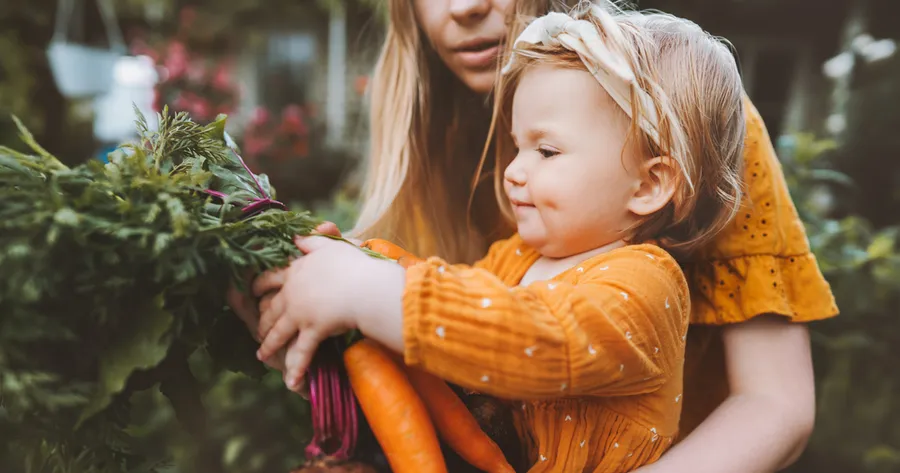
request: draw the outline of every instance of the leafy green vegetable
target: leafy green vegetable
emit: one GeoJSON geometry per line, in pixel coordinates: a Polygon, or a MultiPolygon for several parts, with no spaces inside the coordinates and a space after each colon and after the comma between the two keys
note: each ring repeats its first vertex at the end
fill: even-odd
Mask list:
{"type": "Polygon", "coordinates": [[[31,153],[0,147],[0,434],[9,434],[5,452],[0,449],[0,466],[11,457],[16,470],[50,472],[116,472],[153,471],[167,459],[145,458],[127,430],[130,394],[158,385],[172,403],[176,416],[192,434],[202,435],[206,423],[200,391],[188,365],[188,357],[200,347],[217,354],[216,363],[237,370],[265,372],[254,358],[252,339],[225,305],[225,293],[230,283],[240,284],[242,275],[284,265],[299,253],[291,238],[310,233],[319,222],[307,213],[287,211],[276,199],[265,175],[254,175],[226,140],[224,115],[209,125],[196,124],[185,114],[170,115],[167,110],[160,114],[155,132],[141,115],[138,120],[139,142],[119,148],[105,165],[95,160],[70,169],[41,147],[19,122],[21,136],[31,153]]]}

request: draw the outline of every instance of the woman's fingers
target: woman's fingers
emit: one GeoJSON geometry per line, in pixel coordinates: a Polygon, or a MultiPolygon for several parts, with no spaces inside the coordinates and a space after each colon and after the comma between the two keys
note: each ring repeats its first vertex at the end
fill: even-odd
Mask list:
{"type": "Polygon", "coordinates": [[[260,314],[265,314],[269,312],[272,308],[272,301],[277,294],[276,292],[271,292],[264,295],[259,301],[258,309],[260,314]]]}
{"type": "Polygon", "coordinates": [[[260,298],[269,293],[277,291],[283,286],[288,274],[288,268],[279,268],[267,271],[260,275],[253,281],[252,288],[252,293],[255,297],[260,298]]]}
{"type": "Polygon", "coordinates": [[[271,330],[283,319],[285,319],[284,315],[286,302],[285,301],[285,294],[280,292],[276,293],[269,293],[263,300],[265,307],[261,301],[260,308],[260,313],[257,324],[257,335],[260,340],[267,338],[271,330]]]}
{"type": "Polygon", "coordinates": [[[265,337],[257,353],[259,359],[265,361],[288,343],[297,333],[298,329],[291,319],[287,317],[281,317],[268,333],[265,337]]]}
{"type": "Polygon", "coordinates": [[[245,324],[252,334],[256,335],[259,321],[259,314],[255,302],[246,294],[237,289],[234,285],[231,285],[227,292],[226,299],[228,304],[236,314],[245,324]]]}

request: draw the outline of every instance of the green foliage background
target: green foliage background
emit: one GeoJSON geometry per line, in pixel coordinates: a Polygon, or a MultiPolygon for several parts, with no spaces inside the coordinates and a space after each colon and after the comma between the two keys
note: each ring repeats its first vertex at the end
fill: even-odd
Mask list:
{"type": "Polygon", "coordinates": [[[900,378],[900,321],[896,309],[900,303],[900,255],[897,245],[900,218],[894,218],[894,225],[876,228],[866,219],[856,214],[850,214],[839,219],[829,218],[822,204],[823,197],[829,189],[837,200],[858,190],[858,184],[832,168],[839,153],[829,141],[816,141],[810,134],[790,137],[792,143],[781,155],[791,192],[806,226],[812,248],[835,294],[841,313],[839,317],[812,325],[818,397],[816,429],[805,454],[790,472],[900,472],[900,397],[895,393],[900,378]]]}

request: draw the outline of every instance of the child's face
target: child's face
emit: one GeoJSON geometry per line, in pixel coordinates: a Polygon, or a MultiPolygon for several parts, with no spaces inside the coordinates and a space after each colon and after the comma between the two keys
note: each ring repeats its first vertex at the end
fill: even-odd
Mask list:
{"type": "Polygon", "coordinates": [[[636,216],[630,209],[634,196],[641,188],[640,162],[633,145],[625,148],[630,121],[597,81],[586,71],[539,65],[525,72],[515,94],[512,111],[512,133],[519,152],[504,173],[505,190],[511,202],[520,234],[526,243],[548,257],[566,257],[606,245],[624,237],[623,231],[636,222],[636,216]]]}

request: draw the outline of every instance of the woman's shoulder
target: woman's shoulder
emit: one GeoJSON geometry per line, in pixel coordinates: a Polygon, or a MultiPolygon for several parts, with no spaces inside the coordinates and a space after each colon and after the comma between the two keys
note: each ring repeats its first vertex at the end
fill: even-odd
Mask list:
{"type": "Polygon", "coordinates": [[[779,314],[799,323],[831,317],[838,313],[833,294],[811,250],[804,225],[792,200],[783,170],[761,116],[752,103],[746,98],[745,105],[747,128],[744,151],[746,193],[741,210],[735,219],[696,259],[686,266],[695,299],[692,323],[720,325],[742,322],[763,314],[779,314]]]}

